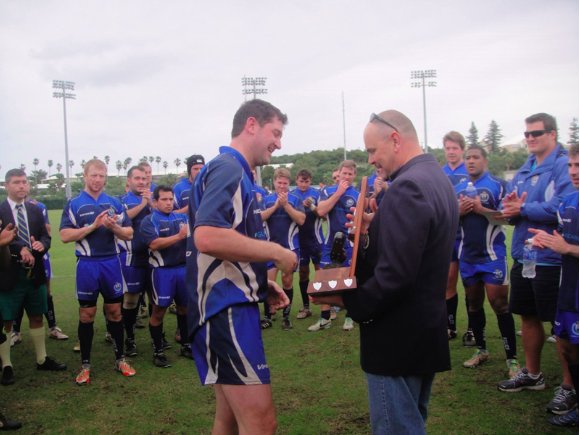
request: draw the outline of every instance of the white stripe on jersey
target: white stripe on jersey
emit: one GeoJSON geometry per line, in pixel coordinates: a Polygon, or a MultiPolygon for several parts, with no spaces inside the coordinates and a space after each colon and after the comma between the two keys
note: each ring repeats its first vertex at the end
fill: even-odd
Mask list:
{"type": "Polygon", "coordinates": [[[293,221],[289,228],[288,235],[288,241],[287,239],[288,245],[290,250],[293,250],[297,248],[294,244],[293,241],[295,236],[297,236],[299,229],[298,225],[293,221]]]}
{"type": "Polygon", "coordinates": [[[154,267],[159,267],[164,266],[164,261],[162,256],[158,251],[154,251],[150,249],[148,251],[154,255],[149,257],[149,264],[150,264],[154,267]]]}
{"type": "Polygon", "coordinates": [[[243,352],[238,342],[235,331],[234,327],[234,323],[232,317],[232,309],[230,306],[228,309],[228,317],[232,339],[241,361],[242,362],[248,376],[244,376],[242,373],[238,371],[236,366],[233,362],[230,356],[230,362],[232,367],[240,378],[246,385],[251,384],[262,383],[243,352]]]}
{"type": "Polygon", "coordinates": [[[82,239],[82,240],[75,242],[75,249],[79,252],[83,252],[84,250],[84,256],[91,256],[91,251],[90,246],[86,238],[82,239]]]}
{"type": "MultiPolygon", "coordinates": [[[[242,193],[242,186],[241,186],[243,179],[243,173],[242,175],[238,187],[232,199],[234,211],[234,219],[233,223],[232,228],[236,229],[244,219],[244,215],[242,193]]],[[[243,168],[242,171],[243,172],[243,168]]]]}
{"type": "Polygon", "coordinates": [[[207,322],[205,330],[206,332],[206,361],[208,369],[204,383],[204,385],[215,384],[217,381],[217,371],[219,368],[219,359],[216,359],[216,371],[212,370],[211,356],[210,345],[210,334],[211,322],[207,322]]]}
{"type": "Polygon", "coordinates": [[[316,218],[314,230],[315,230],[315,236],[319,244],[321,244],[325,242],[320,236],[320,234],[323,232],[321,231],[322,225],[322,219],[318,218],[317,220],[316,218]]]}

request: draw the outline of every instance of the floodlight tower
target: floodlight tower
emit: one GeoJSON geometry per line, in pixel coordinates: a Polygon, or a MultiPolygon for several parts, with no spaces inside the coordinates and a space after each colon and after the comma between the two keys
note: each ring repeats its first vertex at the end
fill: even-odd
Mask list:
{"type": "Polygon", "coordinates": [[[54,92],[53,95],[54,98],[63,98],[64,123],[65,145],[65,161],[68,163],[65,165],[66,169],[66,185],[65,189],[67,201],[71,198],[70,178],[69,171],[69,157],[68,150],[67,129],[66,106],[66,99],[75,99],[76,95],[75,94],[67,93],[67,91],[74,91],[74,87],[75,83],[67,81],[53,80],[53,88],[56,89],[62,90],[62,92],[54,92]]]}
{"type": "MultiPolygon", "coordinates": [[[[247,94],[253,94],[253,99],[256,99],[256,94],[267,94],[267,89],[257,88],[257,86],[265,86],[267,78],[265,77],[259,77],[255,78],[251,77],[245,77],[245,75],[242,79],[242,84],[244,88],[242,92],[247,102],[247,94]],[[252,88],[247,89],[249,85],[252,88]]],[[[256,168],[257,181],[258,185],[262,187],[261,171],[259,167],[256,168]]]]}
{"type": "Polygon", "coordinates": [[[428,150],[427,139],[427,123],[426,106],[426,102],[425,87],[435,87],[437,83],[432,81],[425,83],[425,78],[436,78],[436,70],[422,70],[418,71],[411,71],[411,79],[416,80],[421,78],[421,82],[413,82],[410,87],[422,87],[423,91],[423,97],[424,119],[424,132],[425,148],[425,152],[429,151],[428,150]]]}

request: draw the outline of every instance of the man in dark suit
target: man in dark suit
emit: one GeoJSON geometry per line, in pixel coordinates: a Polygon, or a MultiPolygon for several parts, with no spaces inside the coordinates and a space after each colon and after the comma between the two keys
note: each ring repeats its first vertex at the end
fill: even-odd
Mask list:
{"type": "Polygon", "coordinates": [[[377,115],[373,114],[364,132],[365,147],[369,155],[369,163],[373,164],[381,177],[392,182],[374,216],[368,215],[361,226],[363,233],[356,271],[358,290],[343,295],[315,299],[315,303],[328,303],[346,307],[352,319],[360,324],[361,350],[361,365],[368,382],[371,425],[374,434],[396,433],[423,434],[431,388],[435,373],[451,369],[447,328],[446,289],[448,267],[451,257],[459,216],[458,202],[451,185],[432,154],[423,154],[413,125],[406,115],[390,110],[377,115]]]}
{"type": "MultiPolygon", "coordinates": [[[[28,182],[25,172],[19,169],[12,169],[6,173],[6,189],[9,197],[0,204],[0,217],[2,229],[11,224],[17,226],[17,236],[10,244],[11,261],[0,283],[0,305],[5,331],[10,334],[12,327],[12,322],[18,315],[20,308],[24,307],[29,318],[30,326],[29,333],[36,351],[38,370],[66,370],[66,365],[59,364],[53,359],[46,355],[43,315],[47,310],[46,276],[42,256],[50,249],[51,239],[47,231],[41,209],[37,206],[24,200],[28,193],[28,182]]],[[[7,341],[0,345],[0,357],[2,361],[3,372],[0,384],[9,385],[15,383],[10,355],[10,343],[7,341]]]]}

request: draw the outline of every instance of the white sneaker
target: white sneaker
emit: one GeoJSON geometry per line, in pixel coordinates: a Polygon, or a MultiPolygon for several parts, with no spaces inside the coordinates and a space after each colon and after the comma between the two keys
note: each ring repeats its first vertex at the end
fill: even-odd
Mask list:
{"type": "Polygon", "coordinates": [[[330,312],[330,320],[335,320],[337,318],[338,314],[338,312],[335,307],[331,307],[330,312]]]}
{"type": "Polygon", "coordinates": [[[11,335],[11,339],[10,344],[11,347],[17,344],[22,342],[21,335],[19,332],[12,331],[11,335]]]}
{"type": "Polygon", "coordinates": [[[519,336],[522,336],[522,331],[520,330],[519,332],[518,330],[516,334],[519,336]]]}
{"type": "Polygon", "coordinates": [[[50,329],[49,330],[49,338],[51,338],[60,340],[64,340],[68,339],[68,336],[63,333],[61,329],[57,326],[54,327],[50,329]]]}
{"type": "Polygon", "coordinates": [[[354,329],[354,324],[351,318],[346,316],[344,324],[342,328],[345,331],[349,331],[353,329],[354,329]]]}
{"type": "Polygon", "coordinates": [[[319,318],[319,319],[315,324],[308,328],[309,332],[314,332],[318,331],[322,329],[329,329],[331,326],[331,320],[326,320],[322,318],[319,318]]]}
{"type": "Polygon", "coordinates": [[[552,335],[551,335],[545,340],[550,343],[555,343],[557,342],[556,337],[556,335],[554,334],[552,335]]]}

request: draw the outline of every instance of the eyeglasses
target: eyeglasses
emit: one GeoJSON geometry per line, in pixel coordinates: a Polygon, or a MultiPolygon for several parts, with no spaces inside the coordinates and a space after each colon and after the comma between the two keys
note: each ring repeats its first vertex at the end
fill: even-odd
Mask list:
{"type": "Polygon", "coordinates": [[[398,131],[398,129],[388,122],[374,113],[372,113],[370,118],[369,122],[374,122],[372,121],[377,120],[389,126],[395,130],[397,133],[398,131]]]}
{"type": "Polygon", "coordinates": [[[550,132],[552,130],[533,130],[535,131],[526,132],[528,131],[524,132],[525,139],[530,137],[530,135],[535,138],[539,137],[545,134],[550,132]]]}

